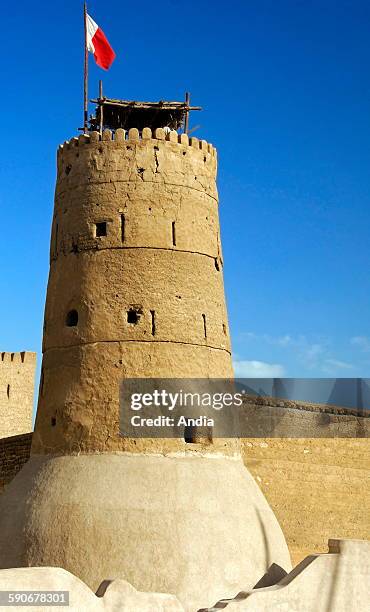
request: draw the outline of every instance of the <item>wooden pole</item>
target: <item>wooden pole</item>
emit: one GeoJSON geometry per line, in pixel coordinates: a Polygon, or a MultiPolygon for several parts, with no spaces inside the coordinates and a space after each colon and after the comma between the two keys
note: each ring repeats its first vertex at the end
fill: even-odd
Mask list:
{"type": "Polygon", "coordinates": [[[184,133],[187,134],[189,129],[189,112],[190,98],[190,94],[191,93],[187,92],[185,94],[185,99],[186,109],[184,125],[184,133]]]}
{"type": "Polygon", "coordinates": [[[84,5],[84,113],[83,111],[84,121],[83,126],[85,135],[88,131],[88,59],[87,36],[87,6],[85,0],[84,5]]]}
{"type": "Polygon", "coordinates": [[[103,116],[103,84],[101,79],[99,82],[99,92],[100,106],[99,104],[100,112],[100,134],[102,137],[103,131],[103,127],[104,123],[103,116]]]}

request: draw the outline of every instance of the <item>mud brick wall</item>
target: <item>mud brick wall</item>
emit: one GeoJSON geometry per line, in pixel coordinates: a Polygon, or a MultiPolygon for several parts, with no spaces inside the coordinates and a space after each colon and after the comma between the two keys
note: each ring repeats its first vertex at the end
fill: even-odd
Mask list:
{"type": "Polygon", "coordinates": [[[350,411],[339,407],[318,405],[271,398],[254,398],[248,397],[245,406],[252,414],[258,412],[261,431],[266,436],[245,438],[242,442],[244,463],[250,471],[266,497],[278,520],[286,538],[294,565],[310,554],[328,552],[328,538],[370,540],[370,412],[350,411]],[[275,426],[274,437],[266,434],[271,423],[275,426]]]}
{"type": "Polygon", "coordinates": [[[13,479],[29,458],[32,439],[32,432],[27,433],[0,439],[0,493],[4,487],[13,479]]]}
{"type": "Polygon", "coordinates": [[[32,429],[32,422],[33,402],[35,383],[36,353],[28,352],[24,351],[11,353],[7,352],[0,352],[0,438],[4,438],[28,432],[32,429]]]}

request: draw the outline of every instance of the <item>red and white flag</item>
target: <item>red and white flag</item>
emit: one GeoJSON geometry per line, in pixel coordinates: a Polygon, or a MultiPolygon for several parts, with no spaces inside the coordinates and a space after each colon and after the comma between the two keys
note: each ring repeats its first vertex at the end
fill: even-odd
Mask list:
{"type": "Polygon", "coordinates": [[[109,43],[104,33],[101,29],[87,13],[86,16],[86,42],[88,51],[94,54],[95,61],[102,69],[108,70],[116,56],[116,55],[109,43]]]}

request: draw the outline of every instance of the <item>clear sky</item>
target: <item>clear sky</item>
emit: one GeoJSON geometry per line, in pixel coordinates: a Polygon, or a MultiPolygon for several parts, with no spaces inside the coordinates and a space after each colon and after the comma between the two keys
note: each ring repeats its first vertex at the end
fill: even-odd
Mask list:
{"type": "MultiPolygon", "coordinates": [[[[89,12],[105,32],[118,56],[108,74],[96,67],[90,55],[90,94],[96,96],[98,79],[103,77],[105,94],[128,99],[182,99],[186,89],[192,93],[192,101],[205,109],[191,119],[202,126],[195,134],[216,145],[219,152],[219,185],[226,288],[236,370],[239,375],[307,377],[370,376],[370,286],[369,263],[370,194],[370,3],[356,0],[267,1],[167,0],[133,2],[90,0],[89,12]]],[[[55,175],[55,154],[58,144],[75,135],[81,123],[83,38],[82,2],[75,0],[30,3],[20,0],[2,7],[1,99],[2,135],[0,174],[1,235],[0,242],[0,351],[41,350],[42,320],[48,269],[48,255],[55,175]]]]}

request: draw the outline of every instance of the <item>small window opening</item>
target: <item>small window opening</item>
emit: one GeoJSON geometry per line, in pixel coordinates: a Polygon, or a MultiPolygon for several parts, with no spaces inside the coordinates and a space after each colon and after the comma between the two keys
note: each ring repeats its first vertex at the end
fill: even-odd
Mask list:
{"type": "Polygon", "coordinates": [[[212,427],[201,427],[199,428],[193,425],[186,425],[184,428],[184,441],[187,443],[200,443],[204,445],[209,445],[213,443],[213,434],[212,427]]]}
{"type": "Polygon", "coordinates": [[[123,214],[121,214],[121,242],[123,243],[125,240],[125,215],[123,214]]]}
{"type": "Polygon", "coordinates": [[[127,311],[127,322],[130,324],[135,325],[139,322],[141,314],[142,314],[141,310],[134,308],[132,308],[127,311]]]}
{"type": "Polygon", "coordinates": [[[107,223],[105,222],[98,222],[100,223],[96,223],[96,231],[95,233],[96,237],[100,237],[108,235],[107,234],[107,223]]]}
{"type": "Polygon", "coordinates": [[[227,335],[226,325],[224,323],[222,326],[224,335],[227,335]]]}
{"type": "Polygon", "coordinates": [[[77,326],[78,322],[78,314],[77,310],[72,310],[68,312],[66,318],[66,326],[71,327],[77,326]]]}
{"type": "Polygon", "coordinates": [[[10,384],[8,384],[7,387],[7,397],[9,400],[10,396],[10,384]]]}
{"type": "Polygon", "coordinates": [[[184,441],[187,443],[196,443],[196,427],[194,426],[186,425],[184,428],[184,441]]]}
{"type": "Polygon", "coordinates": [[[173,246],[176,246],[176,233],[175,222],[172,222],[172,242],[173,246]]]}
{"type": "Polygon", "coordinates": [[[51,417],[51,426],[54,427],[56,426],[56,417],[51,417]]]}
{"type": "Polygon", "coordinates": [[[204,337],[207,338],[207,332],[206,315],[204,314],[202,314],[203,322],[204,333],[204,337]]]}
{"type": "Polygon", "coordinates": [[[151,315],[151,331],[153,337],[155,334],[156,329],[155,320],[155,311],[153,310],[150,311],[151,315]]]}
{"type": "Polygon", "coordinates": [[[68,176],[72,169],[72,165],[68,164],[65,169],[65,174],[68,176]]]}
{"type": "Polygon", "coordinates": [[[220,270],[219,261],[217,257],[214,260],[215,267],[218,272],[220,270]]]}

